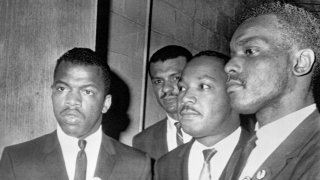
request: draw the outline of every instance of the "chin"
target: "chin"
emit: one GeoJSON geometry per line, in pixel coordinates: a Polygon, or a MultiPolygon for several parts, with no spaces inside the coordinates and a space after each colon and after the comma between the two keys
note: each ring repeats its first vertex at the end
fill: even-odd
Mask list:
{"type": "Polygon", "coordinates": [[[256,104],[244,103],[239,104],[241,103],[236,104],[238,103],[233,103],[231,104],[232,108],[233,109],[237,112],[241,114],[253,114],[257,112],[257,108],[258,106],[256,104]]]}
{"type": "Polygon", "coordinates": [[[188,134],[193,137],[198,138],[196,137],[201,137],[203,133],[202,129],[197,128],[194,126],[186,126],[188,127],[183,126],[182,129],[183,127],[184,132],[188,134]]]}

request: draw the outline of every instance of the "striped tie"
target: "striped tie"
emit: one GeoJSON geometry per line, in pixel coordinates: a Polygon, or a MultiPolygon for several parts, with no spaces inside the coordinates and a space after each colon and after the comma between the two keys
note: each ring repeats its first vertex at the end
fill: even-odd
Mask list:
{"type": "Polygon", "coordinates": [[[174,125],[175,125],[177,129],[176,136],[177,145],[179,146],[183,144],[183,135],[181,129],[181,123],[179,122],[175,122],[174,125]]]}
{"type": "Polygon", "coordinates": [[[204,161],[202,169],[200,175],[199,180],[211,180],[211,171],[210,162],[211,158],[215,155],[217,151],[213,148],[214,149],[209,149],[203,150],[204,161]]]}

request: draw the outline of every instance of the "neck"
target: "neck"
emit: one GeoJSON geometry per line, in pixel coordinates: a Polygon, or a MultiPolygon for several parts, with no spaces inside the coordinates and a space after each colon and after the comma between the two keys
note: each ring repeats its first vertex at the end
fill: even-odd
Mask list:
{"type": "Polygon", "coordinates": [[[167,115],[171,118],[175,120],[178,120],[178,116],[177,113],[167,113],[167,115]]]}
{"type": "Polygon", "coordinates": [[[226,119],[223,124],[219,125],[220,126],[216,128],[211,135],[202,137],[195,138],[198,142],[208,147],[214,146],[214,145],[228,136],[236,130],[240,125],[240,119],[238,114],[232,113],[231,113],[232,115],[228,118],[230,119],[226,119]]]}
{"type": "Polygon", "coordinates": [[[314,101],[311,93],[310,92],[305,95],[306,96],[301,96],[291,95],[281,98],[280,100],[275,103],[271,103],[258,111],[257,110],[256,117],[258,122],[260,127],[261,127],[277,120],[289,114],[299,110],[310,105],[314,103],[314,101]],[[304,98],[299,98],[299,97],[303,97],[304,98]]]}

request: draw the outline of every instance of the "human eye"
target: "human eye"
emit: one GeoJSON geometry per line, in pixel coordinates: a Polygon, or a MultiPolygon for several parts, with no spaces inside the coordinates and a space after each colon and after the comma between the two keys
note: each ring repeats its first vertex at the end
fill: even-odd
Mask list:
{"type": "Polygon", "coordinates": [[[81,92],[85,95],[90,95],[90,96],[94,95],[94,91],[92,90],[85,89],[81,92]]]}
{"type": "Polygon", "coordinates": [[[162,82],[162,80],[158,79],[153,79],[152,82],[152,84],[157,85],[161,84],[162,82]]]}
{"type": "Polygon", "coordinates": [[[65,90],[67,88],[63,87],[57,87],[56,90],[61,92],[65,90]]]}
{"type": "Polygon", "coordinates": [[[209,85],[205,84],[201,84],[199,85],[200,89],[207,90],[205,89],[210,89],[211,87],[209,85]]]}
{"type": "Polygon", "coordinates": [[[61,93],[68,90],[67,87],[63,86],[65,85],[55,84],[57,85],[53,85],[52,88],[54,92],[61,93]]]}
{"type": "Polygon", "coordinates": [[[186,88],[182,86],[178,86],[179,92],[182,92],[186,90],[186,88]]]}
{"type": "Polygon", "coordinates": [[[176,85],[178,86],[179,93],[180,92],[182,92],[186,90],[186,88],[181,84],[176,85]]]}
{"type": "Polygon", "coordinates": [[[181,76],[179,75],[175,76],[173,78],[174,81],[179,81],[181,78],[181,76]]]}
{"type": "Polygon", "coordinates": [[[257,55],[258,51],[259,53],[258,48],[250,47],[251,48],[246,48],[244,52],[246,56],[252,56],[257,55]]]}

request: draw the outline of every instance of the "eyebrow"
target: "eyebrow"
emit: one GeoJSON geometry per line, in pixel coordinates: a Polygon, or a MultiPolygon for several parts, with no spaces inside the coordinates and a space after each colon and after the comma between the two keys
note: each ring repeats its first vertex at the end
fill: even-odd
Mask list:
{"type": "Polygon", "coordinates": [[[268,41],[266,38],[258,36],[254,36],[252,37],[246,38],[242,40],[241,40],[235,44],[238,46],[243,46],[243,45],[248,43],[251,42],[260,41],[265,43],[269,42],[268,41]]]}
{"type": "Polygon", "coordinates": [[[211,76],[207,75],[203,75],[197,78],[200,80],[207,79],[209,79],[213,81],[217,81],[217,79],[211,76]]]}
{"type": "MultiPolygon", "coordinates": [[[[88,87],[92,87],[96,89],[98,89],[97,85],[93,83],[88,83],[90,84],[86,84],[79,87],[82,88],[80,89],[88,87]]],[[[59,80],[56,81],[55,80],[52,86],[54,86],[58,84],[62,84],[69,87],[71,86],[67,83],[63,81],[59,80]]]]}

